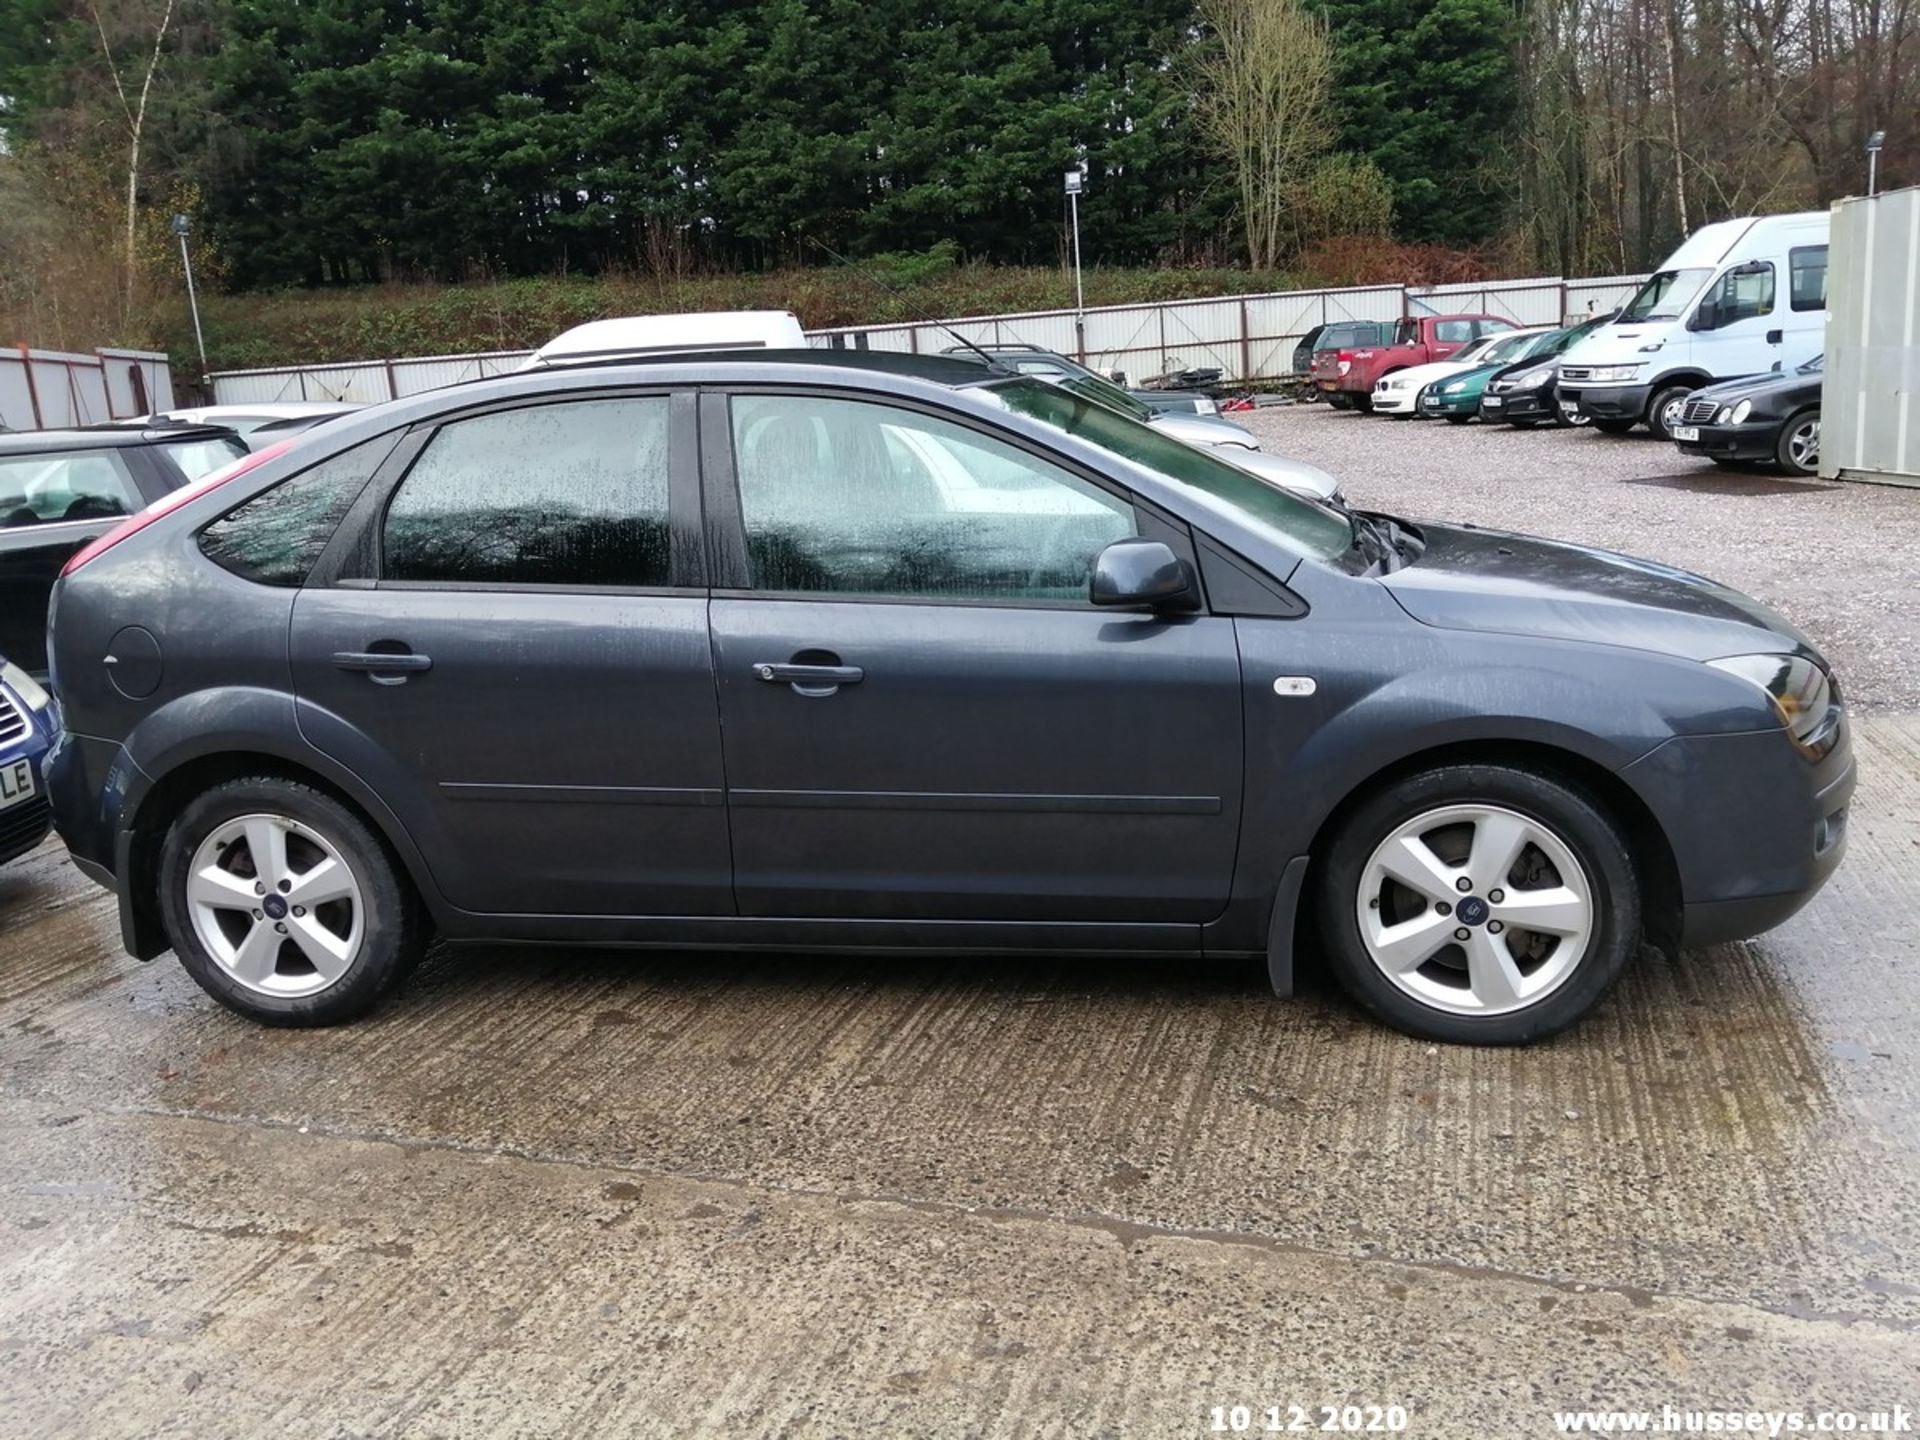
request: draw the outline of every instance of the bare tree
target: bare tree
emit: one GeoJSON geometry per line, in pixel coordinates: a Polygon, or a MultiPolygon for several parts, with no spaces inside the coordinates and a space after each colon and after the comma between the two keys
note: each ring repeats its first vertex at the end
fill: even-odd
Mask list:
{"type": "Polygon", "coordinates": [[[1279,263],[1288,237],[1290,200],[1330,144],[1334,53],[1327,23],[1298,0],[1199,0],[1199,16],[1214,40],[1197,61],[1196,103],[1202,129],[1215,150],[1232,164],[1240,191],[1250,263],[1256,268],[1271,268],[1279,263]]]}
{"type": "Polygon", "coordinates": [[[138,268],[136,255],[138,196],[142,145],[153,86],[175,10],[175,0],[166,0],[157,22],[143,16],[135,33],[146,61],[139,77],[137,98],[129,96],[128,77],[123,80],[122,67],[97,0],[88,0],[87,7],[94,21],[104,62],[125,121],[128,140],[125,203],[125,286],[128,306],[133,304],[138,268]],[[152,37],[151,47],[144,44],[149,24],[152,37]]]}

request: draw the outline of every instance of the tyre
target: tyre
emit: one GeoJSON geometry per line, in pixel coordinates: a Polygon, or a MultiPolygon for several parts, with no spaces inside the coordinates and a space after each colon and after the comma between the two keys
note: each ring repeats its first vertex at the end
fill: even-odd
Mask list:
{"type": "Polygon", "coordinates": [[[1402,1031],[1428,1040],[1489,1045],[1521,1044],[1559,1032],[1589,1012],[1612,986],[1640,941],[1641,900],[1628,842],[1590,795],[1544,773],[1477,763],[1439,767],[1399,780],[1364,799],[1347,817],[1325,852],[1316,899],[1330,967],[1343,989],[1364,1009],[1402,1031]]]}
{"type": "Polygon", "coordinates": [[[1362,414],[1371,413],[1373,408],[1370,392],[1355,392],[1350,394],[1351,408],[1362,414]]]}
{"type": "Polygon", "coordinates": [[[184,808],[165,836],[159,865],[160,911],[172,947],[193,979],[220,1003],[263,1024],[319,1027],[352,1019],[369,1011],[400,980],[424,947],[425,925],[413,890],[387,846],[360,817],[337,799],[306,784],[270,775],[232,780],[203,793],[184,808]]]}
{"type": "Polygon", "coordinates": [[[1599,432],[1611,435],[1624,435],[1630,432],[1638,422],[1632,420],[1591,418],[1591,426],[1599,432]]]}
{"type": "Polygon", "coordinates": [[[1680,415],[1688,395],[1697,387],[1690,385],[1670,385],[1656,391],[1649,403],[1646,415],[1646,423],[1650,432],[1658,439],[1671,442],[1673,427],[1680,422],[1680,415]]]}
{"type": "Polygon", "coordinates": [[[1347,410],[1351,408],[1349,395],[1339,392],[1327,392],[1325,397],[1330,407],[1336,410],[1347,410]]]}
{"type": "Polygon", "coordinates": [[[1789,475],[1803,476],[1817,473],[1819,460],[1820,411],[1816,408],[1793,415],[1783,426],[1775,445],[1775,458],[1781,469],[1789,475]]]}
{"type": "MultiPolygon", "coordinates": [[[[1559,428],[1584,428],[1594,423],[1592,418],[1577,410],[1571,414],[1560,408],[1556,402],[1553,409],[1553,423],[1559,428]]],[[[1624,428],[1631,428],[1631,422],[1621,430],[1613,431],[1609,433],[1624,433],[1624,428]]]]}

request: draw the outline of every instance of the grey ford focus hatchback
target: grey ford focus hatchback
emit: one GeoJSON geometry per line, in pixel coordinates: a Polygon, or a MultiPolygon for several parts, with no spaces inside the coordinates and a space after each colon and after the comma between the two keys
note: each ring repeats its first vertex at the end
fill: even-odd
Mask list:
{"type": "Polygon", "coordinates": [[[1264,956],[1276,991],[1289,991],[1297,946],[1310,943],[1358,1004],[1409,1033],[1450,1041],[1513,1044],[1558,1031],[1594,1006],[1645,938],[1671,949],[1754,935],[1798,910],[1840,862],[1855,768],[1838,687],[1808,641],[1758,603],[1694,575],[1623,556],[1507,534],[1324,508],[1054,386],[961,360],[771,351],[575,366],[459,386],[348,416],[138,517],[75,557],[57,588],[50,640],[64,728],[47,766],[59,830],[80,868],[118,893],[126,948],[143,959],[170,949],[213,997],[268,1024],[328,1024],[364,1013],[395,985],[430,938],[675,946],[1071,951],[1264,956]]]}

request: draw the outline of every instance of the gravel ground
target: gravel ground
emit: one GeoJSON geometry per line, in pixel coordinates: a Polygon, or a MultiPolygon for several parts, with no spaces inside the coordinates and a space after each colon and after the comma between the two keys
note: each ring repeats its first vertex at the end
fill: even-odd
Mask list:
{"type": "Polygon", "coordinates": [[[1241,416],[1269,451],[1316,463],[1340,478],[1353,503],[1411,517],[1467,521],[1632,552],[1705,574],[1770,603],[1807,633],[1835,665],[1853,702],[1862,709],[1920,712],[1920,491],[1868,484],[1797,481],[1773,473],[1729,474],[1648,437],[1391,420],[1310,406],[1270,408],[1241,416]]]}

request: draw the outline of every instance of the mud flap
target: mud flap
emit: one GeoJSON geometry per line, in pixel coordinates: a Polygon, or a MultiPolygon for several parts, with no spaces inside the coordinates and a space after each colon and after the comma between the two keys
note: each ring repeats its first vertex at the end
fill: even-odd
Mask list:
{"type": "Polygon", "coordinates": [[[1310,860],[1309,856],[1299,856],[1288,862],[1277,887],[1267,938],[1267,958],[1270,984],[1275,996],[1289,999],[1294,991],[1293,951],[1298,903],[1310,860]]]}

